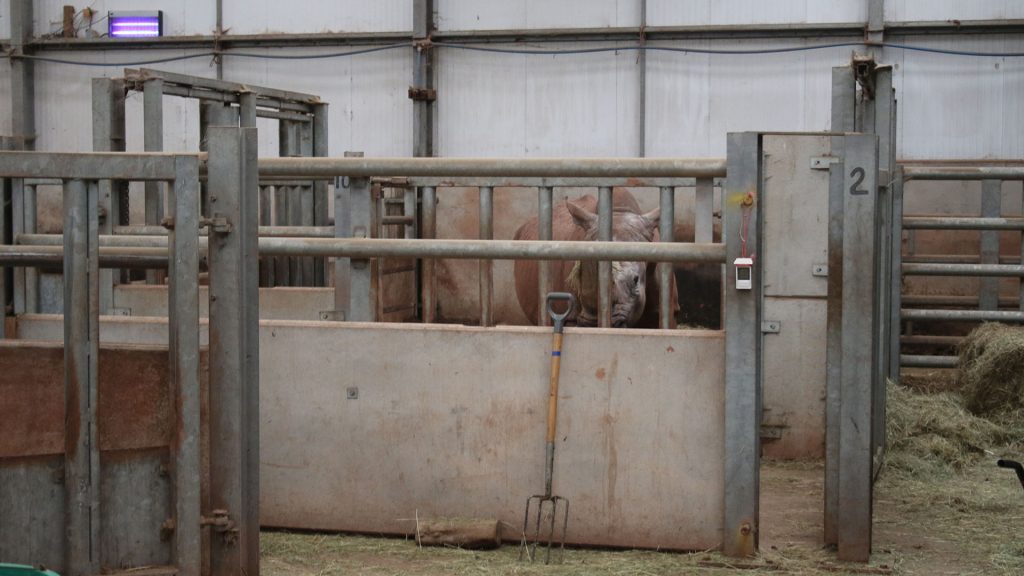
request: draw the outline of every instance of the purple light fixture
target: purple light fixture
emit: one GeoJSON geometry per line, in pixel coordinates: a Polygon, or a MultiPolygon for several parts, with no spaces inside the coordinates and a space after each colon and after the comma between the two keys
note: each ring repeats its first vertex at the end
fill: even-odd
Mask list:
{"type": "Polygon", "coordinates": [[[108,35],[113,38],[125,38],[158,37],[163,35],[162,11],[110,11],[108,15],[108,35]]]}

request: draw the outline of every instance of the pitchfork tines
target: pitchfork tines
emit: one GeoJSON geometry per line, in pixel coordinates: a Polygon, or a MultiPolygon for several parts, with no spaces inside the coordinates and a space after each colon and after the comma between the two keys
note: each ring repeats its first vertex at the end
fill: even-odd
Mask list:
{"type": "Polygon", "coordinates": [[[545,541],[545,564],[550,563],[551,550],[556,540],[556,525],[561,517],[561,535],[557,539],[559,547],[559,560],[564,554],[564,546],[568,522],[569,500],[563,497],[549,494],[545,495],[535,495],[528,498],[524,520],[523,539],[520,551],[521,562],[525,553],[531,561],[536,561],[536,550],[539,544],[545,541]],[[535,519],[532,540],[527,536],[530,529],[531,509],[535,519]],[[542,537],[542,527],[546,534],[542,537]]]}

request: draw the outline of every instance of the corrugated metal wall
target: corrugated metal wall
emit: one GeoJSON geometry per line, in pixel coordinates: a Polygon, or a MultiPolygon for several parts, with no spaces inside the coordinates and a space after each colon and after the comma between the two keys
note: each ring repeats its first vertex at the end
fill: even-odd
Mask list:
{"type": "MultiPolygon", "coordinates": [[[[437,153],[443,155],[505,156],[632,156],[640,151],[639,67],[636,52],[562,56],[533,56],[475,53],[441,48],[437,55],[437,153]]],[[[751,56],[649,53],[646,144],[647,155],[723,156],[729,130],[827,130],[830,105],[830,67],[847,62],[852,50],[839,48],[812,52],[751,56]]],[[[976,157],[1017,158],[1024,156],[1024,61],[1008,58],[969,58],[885,49],[880,61],[895,64],[900,113],[899,155],[906,158],[976,157]]],[[[331,106],[331,155],[358,149],[370,155],[410,155],[412,147],[412,106],[405,93],[412,76],[411,50],[398,50],[348,58],[276,62],[225,56],[224,79],[319,93],[331,106]]],[[[232,34],[341,31],[401,31],[411,29],[412,0],[317,0],[296,4],[275,0],[224,0],[224,26],[232,34]]],[[[637,26],[640,18],[640,0],[436,0],[437,22],[441,30],[637,26]]],[[[866,20],[866,1],[744,0],[685,2],[648,0],[648,26],[677,25],[851,22],[866,20]]],[[[39,150],[88,150],[91,144],[89,78],[122,73],[120,68],[84,68],[40,62],[37,67],[39,150]]],[[[886,15],[890,21],[1024,18],[1024,3],[1015,1],[887,0],[886,15]]],[[[110,9],[163,8],[168,34],[210,34],[216,25],[213,1],[98,0],[91,5],[101,14],[110,9]]],[[[194,149],[198,119],[194,105],[168,97],[167,148],[194,149]]],[[[912,37],[914,44],[991,51],[1024,51],[1024,37],[1002,35],[969,37],[912,37]]],[[[52,56],[109,62],[142,60],[185,52],[132,50],[47,53],[52,56]]],[[[817,40],[708,40],[670,45],[711,48],[774,47],[819,41],[817,40]]],[[[36,33],[44,34],[58,29],[63,0],[37,1],[36,33]]],[[[153,67],[213,77],[216,71],[208,57],[153,67]]],[[[135,97],[130,105],[129,148],[141,149],[139,100],[135,97]]],[[[0,101],[9,102],[8,67],[0,65],[0,101]]],[[[276,130],[261,134],[261,145],[267,154],[276,147],[276,130]]],[[[275,53],[326,53],[332,49],[281,48],[275,53]]],[[[9,27],[6,0],[0,13],[0,35],[9,27]]],[[[10,132],[10,116],[0,112],[0,132],[10,132]]],[[[557,44],[568,49],[582,44],[557,44]]]]}

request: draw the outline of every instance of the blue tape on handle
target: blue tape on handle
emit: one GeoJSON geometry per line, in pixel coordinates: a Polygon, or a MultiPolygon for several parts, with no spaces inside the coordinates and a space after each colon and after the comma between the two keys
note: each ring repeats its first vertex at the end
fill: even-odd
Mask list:
{"type": "Polygon", "coordinates": [[[552,356],[559,356],[560,358],[561,352],[559,351],[552,351],[552,356]]]}

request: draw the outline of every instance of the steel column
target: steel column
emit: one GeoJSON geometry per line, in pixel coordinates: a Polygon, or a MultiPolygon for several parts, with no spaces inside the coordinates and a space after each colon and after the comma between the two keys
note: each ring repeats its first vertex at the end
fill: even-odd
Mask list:
{"type": "MultiPolygon", "coordinates": [[[[480,309],[480,326],[493,326],[493,261],[488,259],[479,261],[479,287],[480,309]]],[[[479,192],[479,240],[493,240],[494,235],[493,228],[493,187],[480,187],[479,192]]]]}
{"type": "MultiPolygon", "coordinates": [[[[11,179],[2,178],[0,181],[0,246],[9,244],[13,244],[13,236],[7,228],[7,219],[6,215],[8,202],[8,199],[11,195],[11,179]]],[[[7,306],[9,290],[13,289],[12,282],[9,284],[7,280],[9,271],[0,265],[0,340],[5,338],[5,332],[7,312],[7,306]]],[[[6,146],[6,141],[2,143],[6,146]]]]}
{"type": "MultiPolygon", "coordinates": [[[[843,226],[843,197],[841,192],[844,180],[843,165],[841,161],[830,166],[830,176],[828,256],[829,261],[826,350],[826,428],[824,502],[824,543],[834,545],[838,543],[839,452],[839,415],[841,400],[843,262],[842,258],[843,226]]],[[[831,131],[837,133],[854,131],[856,100],[856,82],[852,66],[832,68],[832,84],[831,131]]],[[[842,136],[836,136],[831,139],[832,156],[842,159],[844,140],[842,136]]]]}
{"type": "MultiPolygon", "coordinates": [[[[143,88],[144,146],[146,152],[163,152],[163,91],[164,87],[163,80],[158,77],[145,81],[143,88]]],[[[145,183],[145,225],[159,225],[163,219],[164,207],[163,189],[166,185],[162,182],[150,181],[145,183]]],[[[147,284],[162,284],[162,272],[154,270],[146,271],[147,284]]]]}
{"type": "Polygon", "coordinates": [[[761,138],[757,133],[731,133],[727,135],[728,177],[723,194],[724,223],[726,252],[725,313],[725,491],[723,517],[723,553],[730,556],[751,556],[757,552],[759,536],[759,483],[761,394],[760,377],[761,355],[760,309],[761,287],[761,267],[759,263],[752,268],[752,290],[737,290],[733,262],[742,255],[756,255],[760,242],[760,214],[758,193],[761,175],[761,138]]]}
{"type": "MultiPolygon", "coordinates": [[[[421,267],[422,319],[424,323],[434,323],[437,308],[436,293],[436,262],[432,259],[423,259],[421,267]]],[[[436,205],[437,207],[436,189],[430,186],[421,188],[421,239],[436,239],[437,231],[436,205]]]]}
{"type": "MultiPolygon", "coordinates": [[[[312,128],[313,132],[312,156],[317,157],[325,157],[329,156],[328,115],[328,105],[324,103],[314,104],[314,112],[312,128]]],[[[313,183],[314,226],[325,226],[329,225],[328,214],[329,210],[328,197],[328,182],[323,180],[318,180],[313,183]]],[[[315,262],[315,286],[327,286],[327,261],[318,258],[315,262]]]]}
{"type": "Polygon", "coordinates": [[[97,427],[98,393],[98,272],[97,242],[98,226],[96,197],[90,198],[87,183],[82,180],[68,180],[64,186],[64,301],[65,409],[66,413],[64,483],[66,494],[66,559],[63,573],[72,576],[90,576],[100,572],[100,513],[99,509],[100,465],[97,427]]]}
{"type": "MultiPolygon", "coordinates": [[[[23,179],[11,179],[12,213],[12,233],[16,239],[19,234],[30,233],[35,233],[36,227],[36,185],[25,185],[23,179]]],[[[33,267],[23,267],[14,269],[14,311],[15,315],[38,312],[38,270],[33,267]]]]}
{"type": "MultiPolygon", "coordinates": [[[[434,31],[434,0],[413,0],[413,46],[414,50],[412,86],[417,89],[417,93],[427,95],[435,89],[434,68],[434,51],[429,44],[429,40],[434,31]]],[[[413,157],[434,157],[434,99],[427,97],[419,96],[413,99],[413,157]]]]}
{"type": "MultiPolygon", "coordinates": [[[[659,328],[664,329],[670,329],[673,315],[671,293],[671,282],[673,267],[671,263],[661,263],[657,265],[659,289],[659,328]]],[[[659,224],[660,242],[674,242],[674,187],[660,187],[660,220],[659,224]]]]}
{"type": "MultiPolygon", "coordinates": [[[[93,132],[93,150],[97,152],[122,152],[126,150],[125,133],[125,88],[123,79],[93,78],[92,84],[93,132]]],[[[109,234],[113,226],[127,223],[128,198],[127,182],[112,180],[100,180],[98,184],[100,209],[106,216],[100,224],[100,233],[109,234]]],[[[110,314],[113,307],[113,286],[121,279],[118,270],[101,270],[99,279],[100,293],[100,310],[102,314],[110,314]]]]}
{"type": "Polygon", "coordinates": [[[27,46],[33,39],[34,2],[30,0],[9,0],[10,36],[11,52],[9,60],[10,68],[11,106],[10,110],[12,135],[16,140],[15,147],[24,150],[34,150],[36,137],[35,114],[35,78],[33,61],[17,57],[28,54],[30,50],[27,46]]]}
{"type": "Polygon", "coordinates": [[[231,225],[230,231],[216,234],[211,240],[209,249],[210,277],[210,416],[210,510],[224,510],[238,532],[211,530],[211,565],[213,574],[259,574],[259,373],[257,231],[258,217],[257,132],[255,128],[211,127],[208,132],[211,144],[209,162],[209,192],[213,218],[226,218],[231,225]]]}
{"type": "Polygon", "coordinates": [[[878,369],[876,340],[878,316],[878,297],[875,275],[878,247],[877,215],[878,211],[878,137],[874,135],[846,135],[844,151],[844,182],[841,190],[844,205],[843,242],[842,384],[840,414],[838,529],[838,558],[847,561],[868,561],[871,552],[873,467],[873,391],[878,369]]]}
{"type": "Polygon", "coordinates": [[[168,262],[169,292],[169,348],[170,382],[176,407],[176,425],[171,446],[175,510],[174,559],[179,576],[200,576],[202,560],[200,534],[201,507],[200,494],[200,391],[199,358],[199,290],[198,286],[199,252],[198,240],[199,176],[197,157],[181,156],[176,159],[176,170],[170,215],[174,223],[167,240],[170,247],[168,262]]]}
{"type": "MultiPolygon", "coordinates": [[[[612,261],[600,261],[598,265],[598,327],[610,327],[612,323],[612,261]]],[[[613,200],[611,187],[600,187],[598,198],[598,240],[606,242],[612,241],[613,200]]]]}
{"type": "MultiPolygon", "coordinates": [[[[1002,181],[998,180],[982,180],[981,215],[984,218],[997,218],[1001,215],[1002,181]]],[[[995,277],[984,277],[980,279],[979,292],[979,308],[983,310],[998,310],[999,289],[1000,279],[995,277]]],[[[999,264],[999,232],[990,230],[983,230],[980,234],[980,264],[999,264]]]]}
{"type": "MultiPolygon", "coordinates": [[[[299,198],[299,214],[298,225],[312,227],[315,223],[315,204],[314,189],[311,183],[294,188],[299,198]]],[[[298,154],[305,157],[313,156],[314,137],[312,124],[308,122],[304,123],[293,123],[294,130],[297,136],[298,154]]],[[[301,286],[317,286],[316,266],[313,258],[306,257],[299,260],[299,266],[301,273],[301,286]]]]}
{"type": "Polygon", "coordinates": [[[893,171],[892,185],[892,219],[891,224],[892,230],[889,248],[891,256],[890,266],[889,335],[890,350],[889,355],[889,374],[894,381],[899,382],[900,377],[901,333],[902,322],[900,316],[900,310],[903,304],[902,285],[902,235],[904,184],[902,167],[896,166],[893,171]]]}
{"type": "MultiPolygon", "coordinates": [[[[538,240],[545,241],[552,241],[553,225],[552,219],[553,207],[553,189],[548,186],[538,187],[538,240]]],[[[538,302],[546,302],[546,296],[551,290],[551,262],[541,260],[538,264],[538,302]]],[[[539,306],[538,311],[538,317],[536,321],[538,326],[546,326],[550,325],[550,319],[544,306],[539,306]]]]}

